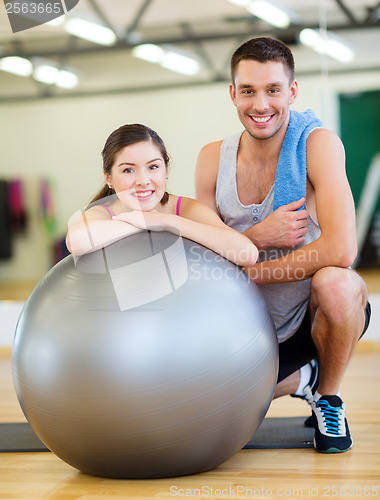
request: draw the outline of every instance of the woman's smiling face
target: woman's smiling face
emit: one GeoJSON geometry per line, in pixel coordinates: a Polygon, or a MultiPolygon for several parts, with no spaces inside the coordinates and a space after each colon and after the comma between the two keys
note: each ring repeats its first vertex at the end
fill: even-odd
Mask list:
{"type": "Polygon", "coordinates": [[[118,152],[115,156],[115,160],[110,174],[105,176],[106,182],[112,186],[122,204],[131,210],[150,211],[155,209],[160,202],[165,192],[167,169],[164,159],[158,147],[151,141],[142,141],[125,147],[118,152]]]}

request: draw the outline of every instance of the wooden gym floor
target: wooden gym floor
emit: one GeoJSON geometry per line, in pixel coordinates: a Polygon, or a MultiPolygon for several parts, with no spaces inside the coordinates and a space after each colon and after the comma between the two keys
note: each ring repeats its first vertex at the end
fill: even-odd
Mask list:
{"type": "MultiPolygon", "coordinates": [[[[333,455],[319,454],[312,449],[242,450],[215,470],[194,476],[156,480],[113,480],[93,477],[80,473],[50,453],[0,453],[0,500],[78,500],[129,498],[143,499],[160,498],[253,498],[257,499],[280,498],[332,498],[339,499],[380,497],[380,352],[379,343],[361,342],[358,346],[347,372],[341,390],[347,409],[347,415],[354,441],[353,449],[343,454],[333,455]]],[[[10,352],[3,351],[0,355],[0,422],[20,422],[25,421],[12,386],[10,352]]],[[[309,408],[305,402],[288,397],[284,397],[273,402],[267,416],[309,416],[309,408]]],[[[377,294],[380,281],[376,276],[372,285],[367,281],[370,291],[377,294]]]]}
{"type": "MultiPolygon", "coordinates": [[[[215,470],[194,476],[157,480],[112,480],[93,477],[80,473],[50,453],[0,453],[0,499],[5,500],[21,499],[26,500],[80,500],[126,498],[146,499],[150,498],[199,497],[197,489],[203,491],[205,498],[306,498],[318,497],[353,498],[373,498],[380,495],[380,352],[369,352],[359,347],[346,374],[342,389],[342,393],[347,406],[347,414],[354,441],[353,449],[343,454],[335,455],[321,455],[312,449],[281,450],[242,450],[215,470]]],[[[2,422],[25,421],[13,389],[9,356],[2,356],[0,360],[0,414],[2,422]]],[[[305,402],[288,397],[273,401],[268,416],[309,415],[308,407],[305,402]]]]}

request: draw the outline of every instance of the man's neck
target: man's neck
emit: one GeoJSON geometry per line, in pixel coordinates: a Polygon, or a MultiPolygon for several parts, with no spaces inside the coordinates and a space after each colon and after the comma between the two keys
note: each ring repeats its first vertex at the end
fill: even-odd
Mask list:
{"type": "Polygon", "coordinates": [[[266,139],[258,139],[253,137],[245,130],[242,135],[239,148],[245,157],[265,162],[272,158],[278,158],[279,156],[286,133],[289,122],[289,116],[285,123],[277,133],[271,137],[266,139]]]}

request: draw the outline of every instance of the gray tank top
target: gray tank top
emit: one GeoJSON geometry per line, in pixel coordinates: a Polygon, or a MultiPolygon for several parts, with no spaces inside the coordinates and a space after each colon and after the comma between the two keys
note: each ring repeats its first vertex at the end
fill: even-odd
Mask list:
{"type": "MultiPolygon", "coordinates": [[[[238,198],[236,176],[237,153],[242,132],[229,136],[223,141],[220,152],[220,159],[216,190],[216,203],[220,216],[227,225],[242,233],[254,225],[261,222],[273,212],[274,184],[263,202],[259,204],[243,205],[238,198]]],[[[280,343],[292,336],[300,326],[308,305],[310,294],[310,279],[302,281],[261,285],[259,287],[265,299],[272,316],[280,343]]],[[[260,251],[258,261],[270,260],[278,258],[317,239],[321,233],[318,225],[310,216],[307,235],[303,244],[289,249],[267,248],[260,251]]]]}

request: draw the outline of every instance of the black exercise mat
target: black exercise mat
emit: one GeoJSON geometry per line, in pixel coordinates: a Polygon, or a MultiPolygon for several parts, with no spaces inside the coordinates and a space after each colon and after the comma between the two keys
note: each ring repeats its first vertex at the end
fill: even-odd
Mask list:
{"type": "Polygon", "coordinates": [[[0,423],[0,453],[13,452],[45,452],[50,451],[38,438],[28,423],[0,423]]]}
{"type": "MultiPolygon", "coordinates": [[[[244,449],[269,449],[292,448],[304,448],[313,447],[314,429],[308,428],[304,426],[305,417],[288,417],[284,418],[265,418],[264,420],[254,435],[245,446],[244,449]]],[[[13,452],[45,452],[49,451],[36,435],[28,423],[0,423],[0,453],[13,452]]]]}
{"type": "Polygon", "coordinates": [[[307,417],[285,417],[283,418],[265,418],[262,423],[248,443],[244,447],[244,449],[260,449],[303,448],[313,447],[314,428],[305,427],[304,423],[307,417]]]}

